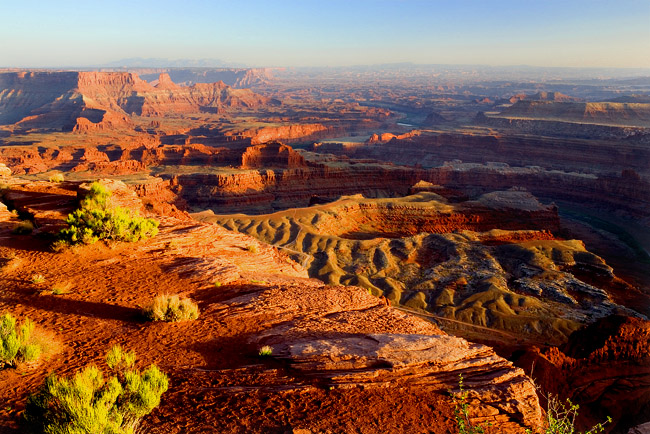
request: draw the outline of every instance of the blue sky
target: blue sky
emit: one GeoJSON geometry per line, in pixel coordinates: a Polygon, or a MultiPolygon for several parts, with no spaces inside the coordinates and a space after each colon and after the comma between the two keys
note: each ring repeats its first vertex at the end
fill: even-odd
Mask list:
{"type": "Polygon", "coordinates": [[[226,1],[214,0],[154,1],[142,0],[68,1],[0,0],[0,66],[32,67],[53,66],[90,66],[132,57],[193,58],[213,58],[255,66],[331,66],[402,62],[464,64],[611,67],[650,67],[650,0],[319,0],[240,0],[226,1]]]}

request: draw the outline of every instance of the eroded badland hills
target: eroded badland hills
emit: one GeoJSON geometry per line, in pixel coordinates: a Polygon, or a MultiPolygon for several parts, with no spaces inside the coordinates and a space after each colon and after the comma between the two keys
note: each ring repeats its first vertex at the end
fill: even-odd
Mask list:
{"type": "Polygon", "coordinates": [[[96,71],[8,70],[0,72],[0,283],[0,312],[31,319],[54,347],[37,361],[0,370],[0,432],[23,433],[25,402],[50,373],[72,375],[91,363],[105,368],[104,355],[113,344],[135,350],[143,366],[154,362],[170,379],[158,406],[138,426],[146,433],[252,432],[258,433],[456,433],[460,374],[470,420],[490,433],[543,432],[548,394],[580,404],[577,426],[584,429],[611,417],[606,433],[649,432],[650,401],[650,77],[586,78],[564,71],[491,71],[391,65],[377,68],[285,69],[148,68],[96,71]],[[101,241],[54,249],[59,232],[97,179],[110,196],[111,203],[160,222],[156,236],[135,242],[101,241]],[[197,303],[200,314],[194,321],[148,322],[141,310],[160,294],[185,296],[197,303]]]}

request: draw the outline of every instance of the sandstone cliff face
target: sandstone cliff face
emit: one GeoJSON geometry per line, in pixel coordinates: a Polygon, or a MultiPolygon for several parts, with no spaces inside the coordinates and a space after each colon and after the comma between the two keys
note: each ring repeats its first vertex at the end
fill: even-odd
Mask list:
{"type": "Polygon", "coordinates": [[[273,142],[262,145],[253,146],[246,148],[241,158],[241,167],[247,169],[252,168],[275,167],[291,168],[306,167],[305,159],[290,147],[277,142],[273,142]]]}
{"type": "Polygon", "coordinates": [[[602,421],[609,414],[615,421],[614,432],[626,432],[628,428],[647,421],[650,416],[650,323],[636,318],[612,316],[600,320],[589,326],[573,333],[563,348],[535,349],[530,350],[516,362],[530,372],[544,389],[581,402],[579,423],[587,425],[602,421]]]}
{"type": "Polygon", "coordinates": [[[298,139],[314,138],[318,137],[319,133],[326,132],[330,132],[337,129],[328,127],[321,124],[299,124],[297,125],[292,125],[272,127],[264,127],[247,131],[243,133],[243,137],[250,137],[253,144],[259,144],[275,140],[290,141],[298,139]]]}
{"type": "Polygon", "coordinates": [[[45,128],[81,132],[86,132],[129,125],[128,116],[133,114],[143,116],[158,116],[205,111],[214,112],[229,108],[253,108],[269,103],[269,99],[260,96],[247,89],[233,89],[222,82],[212,83],[198,83],[188,87],[176,86],[167,75],[160,75],[159,86],[154,87],[133,73],[85,72],[33,72],[29,73],[0,73],[0,124],[17,124],[23,128],[45,128]]]}
{"type": "MultiPolygon", "coordinates": [[[[589,173],[608,173],[631,169],[650,176],[650,148],[642,143],[635,143],[629,140],[606,141],[517,136],[496,134],[482,135],[446,133],[442,134],[422,134],[401,138],[395,137],[386,142],[381,140],[368,146],[356,147],[342,151],[345,155],[355,158],[370,158],[399,164],[429,167],[442,166],[446,161],[461,160],[467,163],[503,162],[515,166],[524,166],[534,165],[550,170],[574,171],[589,173]]],[[[630,132],[630,137],[636,138],[636,135],[630,132]]]]}
{"type": "Polygon", "coordinates": [[[628,173],[617,176],[601,176],[545,170],[538,167],[510,167],[506,165],[450,164],[429,170],[368,163],[348,163],[340,161],[334,163],[312,164],[306,168],[226,174],[220,175],[196,174],[178,175],[174,179],[178,194],[189,202],[201,207],[218,209],[220,213],[239,212],[268,212],[285,207],[308,206],[312,197],[335,199],[341,195],[362,194],[367,197],[405,195],[413,185],[423,180],[436,185],[462,189],[476,189],[480,191],[503,190],[515,187],[524,187],[535,195],[548,198],[568,200],[623,210],[636,217],[647,218],[650,214],[650,182],[628,173]]]}
{"type": "Polygon", "coordinates": [[[650,143],[650,134],[647,127],[633,127],[570,122],[565,122],[558,120],[551,120],[527,118],[511,118],[496,116],[488,116],[480,113],[475,117],[474,122],[479,125],[485,125],[496,128],[503,129],[521,134],[539,135],[543,136],[580,139],[624,141],[626,143],[646,144],[650,143]]]}

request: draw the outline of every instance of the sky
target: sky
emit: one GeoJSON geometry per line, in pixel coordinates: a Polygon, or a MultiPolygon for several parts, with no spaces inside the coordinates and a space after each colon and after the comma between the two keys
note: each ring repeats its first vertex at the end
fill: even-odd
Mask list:
{"type": "Polygon", "coordinates": [[[127,58],[214,59],[250,66],[338,66],[409,62],[420,64],[462,64],[650,68],[650,0],[281,0],[185,0],[181,1],[117,0],[40,0],[0,0],[0,67],[84,67],[101,65],[127,58]]]}

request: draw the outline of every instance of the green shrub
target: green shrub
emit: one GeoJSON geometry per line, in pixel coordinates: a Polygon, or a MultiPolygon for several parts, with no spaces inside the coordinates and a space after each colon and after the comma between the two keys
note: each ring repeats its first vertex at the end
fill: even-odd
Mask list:
{"type": "Polygon", "coordinates": [[[69,282],[61,282],[54,284],[51,288],[51,294],[56,295],[61,295],[69,293],[71,288],[72,288],[72,284],[69,282]]]}
{"type": "Polygon", "coordinates": [[[46,378],[45,382],[38,392],[28,398],[24,414],[26,425],[32,432],[58,434],[83,434],[87,433],[110,434],[132,434],[136,432],[141,419],[159,405],[161,396],[168,389],[168,377],[155,366],[151,365],[142,372],[134,368],[136,359],[134,351],[126,352],[119,346],[114,346],[107,354],[106,361],[113,375],[108,380],[96,366],[88,366],[71,378],[62,378],[54,374],[46,378]]]}
{"type": "Polygon", "coordinates": [[[459,374],[459,386],[460,392],[452,394],[452,399],[454,403],[454,412],[459,434],[483,434],[485,431],[485,427],[481,425],[475,426],[471,423],[469,413],[468,392],[464,388],[463,378],[462,374],[459,374]]]}
{"type": "Polygon", "coordinates": [[[18,325],[15,317],[8,313],[4,313],[0,318],[0,368],[10,367],[14,367],[21,362],[28,362],[37,360],[40,356],[42,351],[41,347],[34,339],[34,324],[29,319],[25,319],[21,325],[18,325]]]}
{"type": "Polygon", "coordinates": [[[13,234],[20,235],[28,235],[32,233],[34,228],[34,226],[32,222],[28,220],[24,220],[24,221],[19,222],[14,228],[12,232],[13,234]]]}
{"type": "Polygon", "coordinates": [[[253,253],[258,253],[259,250],[257,245],[251,244],[252,245],[248,245],[246,248],[247,251],[253,253]]]}
{"type": "Polygon", "coordinates": [[[177,295],[172,295],[164,294],[155,298],[149,305],[144,308],[144,314],[148,319],[156,321],[168,321],[172,322],[186,320],[192,320],[198,318],[199,314],[199,310],[197,305],[189,299],[185,298],[181,298],[177,295]]]}
{"type": "Polygon", "coordinates": [[[54,247],[59,250],[63,243],[69,245],[82,243],[91,244],[99,240],[109,240],[133,242],[155,236],[158,232],[158,221],[134,215],[130,210],[119,207],[110,207],[108,200],[111,194],[106,188],[97,182],[91,184],[89,193],[81,203],[80,208],[68,215],[66,222],[69,227],[60,231],[59,236],[60,240],[54,247]]]}
{"type": "Polygon", "coordinates": [[[261,347],[258,354],[262,357],[268,357],[272,355],[273,350],[271,346],[266,345],[261,347]]]}

